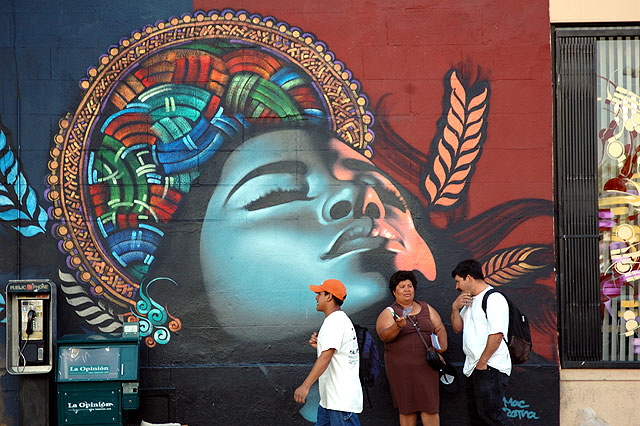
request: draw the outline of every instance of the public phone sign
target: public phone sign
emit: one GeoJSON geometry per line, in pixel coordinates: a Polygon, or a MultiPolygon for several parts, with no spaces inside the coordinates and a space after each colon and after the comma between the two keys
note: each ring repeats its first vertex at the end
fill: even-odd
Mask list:
{"type": "Polygon", "coordinates": [[[51,284],[46,281],[14,280],[16,281],[10,281],[6,288],[8,292],[21,293],[21,292],[32,293],[51,293],[51,284]]]}

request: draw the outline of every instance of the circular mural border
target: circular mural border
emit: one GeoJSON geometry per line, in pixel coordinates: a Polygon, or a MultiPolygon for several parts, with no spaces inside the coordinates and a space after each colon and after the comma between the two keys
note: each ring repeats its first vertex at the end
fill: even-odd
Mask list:
{"type": "Polygon", "coordinates": [[[90,226],[93,219],[88,213],[85,176],[88,149],[94,125],[116,85],[139,62],[159,51],[188,42],[206,39],[225,39],[253,43],[285,57],[307,72],[324,97],[333,130],[342,140],[367,157],[373,157],[372,145],[374,138],[372,129],[373,115],[367,110],[368,100],[360,91],[360,84],[342,62],[338,61],[323,42],[317,41],[313,35],[270,17],[264,17],[244,11],[224,10],[225,11],[197,12],[147,26],[120,41],[119,45],[110,47],[107,54],[100,57],[98,66],[89,68],[86,79],[80,80],[80,87],[86,92],[76,111],[65,116],[59,123],[60,130],[55,137],[50,155],[47,198],[53,203],[52,216],[57,221],[52,231],[59,240],[59,249],[67,255],[67,266],[76,271],[76,278],[82,283],[91,285],[91,291],[94,296],[104,297],[122,307],[135,305],[141,284],[130,278],[102,247],[94,226],[90,226]]]}

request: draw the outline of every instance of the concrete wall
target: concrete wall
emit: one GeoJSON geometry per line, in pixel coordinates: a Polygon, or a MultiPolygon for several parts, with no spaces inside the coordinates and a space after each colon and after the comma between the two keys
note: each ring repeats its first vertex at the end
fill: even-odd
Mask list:
{"type": "Polygon", "coordinates": [[[567,425],[591,424],[589,420],[601,422],[596,424],[622,426],[631,426],[637,424],[636,406],[626,397],[629,391],[636,388],[640,375],[639,370],[611,369],[602,370],[580,369],[562,369],[560,375],[560,424],[567,425]]]}
{"type": "MultiPolygon", "coordinates": [[[[551,76],[548,4],[535,2],[524,7],[505,0],[455,1],[444,4],[364,2],[246,2],[236,5],[210,1],[88,4],[65,1],[33,6],[16,1],[0,13],[7,37],[3,37],[0,93],[3,130],[26,178],[48,216],[42,233],[26,236],[26,219],[17,233],[5,219],[2,278],[49,276],[59,285],[58,334],[119,331],[123,321],[138,321],[143,329],[140,409],[130,413],[130,421],[178,421],[192,425],[224,423],[307,425],[315,407],[296,405],[291,395],[310,369],[315,355],[305,342],[322,321],[308,286],[330,277],[343,279],[351,293],[343,309],[356,321],[373,329],[376,315],[392,301],[386,289],[388,277],[396,269],[416,269],[420,279],[418,297],[431,303],[446,320],[456,292],[449,272],[458,261],[471,256],[483,261],[489,281],[510,295],[531,318],[535,353],[529,363],[515,368],[504,407],[519,424],[557,425],[559,411],[552,212],[551,76]],[[314,132],[270,140],[248,137],[267,134],[292,116],[285,107],[316,110],[308,120],[338,135],[338,145],[310,139],[314,132]],[[299,83],[275,87],[262,81],[285,65],[298,72],[299,83]],[[265,173],[265,158],[296,166],[295,170],[265,173]],[[242,81],[237,62],[246,63],[261,77],[242,81]],[[348,157],[367,165],[367,173],[346,167],[348,157]],[[210,85],[211,75],[225,75],[238,84],[226,87],[226,77],[210,85]],[[164,83],[172,96],[157,97],[156,89],[164,83]],[[250,126],[230,112],[248,116],[250,126]],[[342,235],[349,235],[347,244],[334,242],[342,235]],[[257,90],[241,91],[254,80],[257,90]],[[211,144],[221,133],[224,145],[211,144]],[[264,99],[275,92],[277,103],[264,99]]],[[[363,425],[391,425],[397,420],[384,375],[371,390],[373,406],[362,413],[363,425]]],[[[442,424],[468,424],[463,390],[441,397],[442,424]]],[[[1,418],[16,424],[16,380],[3,375],[1,418]]],[[[34,198],[13,196],[4,200],[3,209],[34,212],[34,198]]],[[[463,360],[460,338],[450,330],[450,358],[458,367],[463,360]]]]}
{"type": "Polygon", "coordinates": [[[609,23],[624,22],[630,23],[638,21],[640,14],[637,3],[632,0],[616,0],[615,2],[607,3],[597,0],[549,0],[550,23],[594,23],[605,22],[609,23]]]}

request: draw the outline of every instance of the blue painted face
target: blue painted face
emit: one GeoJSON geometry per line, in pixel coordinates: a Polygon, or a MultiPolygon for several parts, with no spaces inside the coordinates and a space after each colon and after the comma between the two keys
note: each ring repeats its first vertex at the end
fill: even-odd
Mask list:
{"type": "Polygon", "coordinates": [[[367,159],[342,142],[306,129],[272,131],[247,140],[228,157],[207,208],[201,233],[200,254],[205,286],[211,307],[219,323],[227,330],[237,330],[237,337],[270,340],[301,332],[299,325],[317,325],[316,300],[308,285],[318,284],[329,278],[336,278],[346,284],[348,295],[343,308],[352,315],[373,305],[376,309],[388,298],[387,279],[396,269],[418,269],[430,280],[435,279],[435,264],[428,246],[415,230],[411,214],[395,185],[367,159]],[[260,332],[247,333],[247,327],[260,327],[260,332]],[[296,327],[282,325],[294,323],[296,327]]]}

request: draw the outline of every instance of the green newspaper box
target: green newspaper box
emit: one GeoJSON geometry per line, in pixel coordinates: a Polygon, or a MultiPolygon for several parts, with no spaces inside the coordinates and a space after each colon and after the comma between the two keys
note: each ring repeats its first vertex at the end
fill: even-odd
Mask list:
{"type": "Polygon", "coordinates": [[[62,337],[58,341],[57,373],[58,425],[99,425],[123,425],[122,410],[138,408],[138,360],[139,340],[136,335],[131,336],[111,335],[71,335],[62,337]]]}

